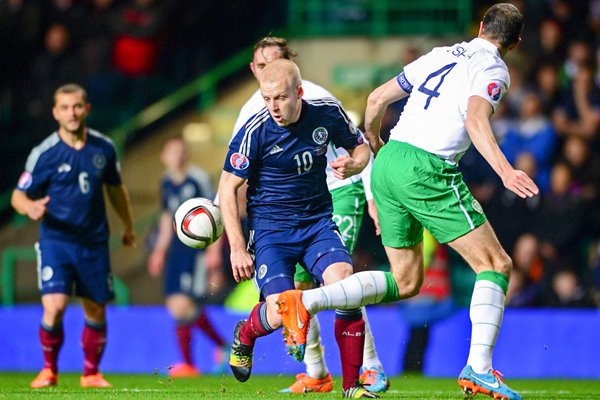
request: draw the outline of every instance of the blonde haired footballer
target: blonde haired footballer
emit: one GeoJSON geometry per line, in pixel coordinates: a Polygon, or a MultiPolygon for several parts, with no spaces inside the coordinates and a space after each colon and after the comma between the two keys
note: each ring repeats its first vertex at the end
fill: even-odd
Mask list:
{"type": "MultiPolygon", "coordinates": [[[[328,189],[331,194],[333,202],[333,220],[339,228],[345,244],[351,255],[355,247],[363,217],[365,202],[368,202],[369,212],[378,227],[378,222],[370,186],[371,160],[361,174],[342,179],[336,177],[330,163],[342,156],[348,156],[348,152],[343,148],[337,148],[331,142],[326,150],[327,164],[326,172],[328,189]]],[[[324,358],[324,347],[321,343],[319,321],[316,316],[311,319],[311,328],[308,334],[305,358],[306,372],[298,374],[294,383],[279,392],[287,393],[330,392],[333,388],[333,381],[324,358]]],[[[373,336],[365,309],[362,310],[365,323],[365,341],[361,379],[370,392],[385,392],[390,384],[377,353],[373,336]]],[[[256,43],[250,68],[255,78],[259,79],[265,66],[274,60],[294,58],[295,54],[290,48],[286,39],[267,35],[256,43]]],[[[242,107],[234,126],[233,137],[241,129],[251,117],[261,111],[266,106],[261,93],[258,89],[242,107]]],[[[302,79],[302,86],[304,91],[303,100],[320,100],[324,104],[334,104],[339,101],[326,89],[310,81],[302,79]]],[[[297,264],[294,279],[296,289],[309,289],[314,286],[313,277],[297,264]]]]}
{"type": "Polygon", "coordinates": [[[470,307],[472,331],[468,361],[457,381],[466,394],[483,393],[498,399],[521,400],[521,396],[504,383],[501,374],[492,368],[492,354],[502,321],[506,292],[513,263],[498,241],[478,202],[473,198],[457,169],[458,162],[472,142],[502,180],[505,187],[523,198],[535,196],[539,190],[533,181],[523,172],[513,168],[501,152],[495,140],[489,120],[510,84],[509,73],[502,57],[520,42],[524,16],[512,4],[504,3],[492,6],[485,14],[477,38],[451,46],[436,48],[407,66],[400,74],[376,89],[370,94],[365,114],[365,135],[376,157],[373,168],[372,189],[379,214],[382,239],[391,267],[391,273],[376,271],[360,272],[332,285],[302,292],[290,291],[282,293],[278,300],[289,347],[303,346],[304,334],[296,322],[305,320],[318,311],[331,308],[350,308],[412,297],[418,293],[423,281],[423,228],[429,230],[440,243],[447,243],[467,261],[477,275],[470,307]],[[388,104],[410,95],[404,110],[385,147],[379,136],[379,123],[388,104]]]}

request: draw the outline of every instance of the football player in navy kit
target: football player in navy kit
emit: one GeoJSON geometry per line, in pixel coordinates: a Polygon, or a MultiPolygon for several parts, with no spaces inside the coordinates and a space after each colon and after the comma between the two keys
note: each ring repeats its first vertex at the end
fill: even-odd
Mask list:
{"type": "MultiPolygon", "coordinates": [[[[219,359],[225,360],[225,342],[214,328],[199,300],[206,291],[205,278],[209,270],[216,271],[221,267],[220,249],[210,246],[205,250],[195,249],[187,246],[177,239],[173,231],[173,216],[180,205],[190,198],[199,197],[211,198],[215,195],[209,175],[202,169],[190,164],[186,146],[182,138],[175,137],[167,140],[163,146],[160,158],[166,169],[161,181],[161,215],[156,243],[148,260],[148,270],[151,276],[158,277],[164,272],[165,303],[170,314],[176,322],[176,333],[177,342],[183,361],[171,367],[168,372],[170,377],[190,377],[199,376],[200,372],[194,364],[192,353],[192,328],[197,327],[207,335],[219,349],[219,359]],[[214,251],[218,254],[208,254],[214,251]]],[[[227,366],[218,363],[214,371],[218,372],[227,366]]]]}
{"type": "Polygon", "coordinates": [[[114,297],[108,245],[109,231],[103,189],[125,228],[121,239],[125,246],[135,245],[132,214],[127,191],[121,180],[117,152],[111,140],[86,126],[86,121],[90,108],[85,90],[77,84],[66,84],[55,91],[52,113],[60,127],[31,151],[16,189],[12,193],[11,203],[15,210],[35,221],[40,221],[40,237],[36,247],[38,263],[38,278],[44,312],[39,332],[45,362],[44,367],[30,385],[34,388],[54,386],[58,383],[58,355],[64,340],[62,319],[74,286],[76,295],[81,297],[85,318],[85,325],[81,339],[84,355],[84,370],[80,380],[81,387],[111,387],[110,383],[97,371],[106,343],[106,303],[114,297]]]}
{"type": "MultiPolygon", "coordinates": [[[[290,60],[278,59],[265,66],[260,79],[260,88],[266,107],[248,120],[231,141],[219,187],[220,205],[226,230],[231,246],[231,262],[235,281],[254,279],[263,300],[254,307],[248,319],[240,321],[235,328],[230,364],[235,377],[242,382],[250,378],[254,343],[257,338],[271,333],[282,325],[276,302],[278,293],[294,288],[295,263],[299,263],[322,284],[331,284],[352,274],[351,257],[332,218],[332,202],[326,180],[326,150],[330,141],[350,152],[331,163],[335,177],[343,179],[361,172],[368,162],[370,154],[361,132],[353,125],[338,101],[330,99],[304,101],[299,68],[290,60]],[[247,198],[248,226],[251,232],[247,250],[242,232],[237,205],[237,190],[248,180],[247,198]]],[[[362,362],[364,339],[364,323],[360,308],[336,311],[335,334],[340,350],[342,364],[344,397],[377,398],[357,383],[362,362]]],[[[289,351],[300,361],[303,357],[302,347],[288,347],[289,351]]]]}

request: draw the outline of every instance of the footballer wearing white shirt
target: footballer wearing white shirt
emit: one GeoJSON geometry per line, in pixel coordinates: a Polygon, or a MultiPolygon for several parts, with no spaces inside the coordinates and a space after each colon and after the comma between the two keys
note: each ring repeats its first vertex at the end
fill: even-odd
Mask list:
{"type": "MultiPolygon", "coordinates": [[[[364,212],[365,201],[369,202],[369,212],[378,227],[378,221],[370,186],[371,161],[360,175],[356,175],[346,179],[339,179],[334,176],[330,163],[342,156],[348,156],[348,151],[331,143],[327,146],[327,185],[333,200],[333,220],[338,226],[347,248],[351,254],[355,247],[364,212]]],[[[320,327],[316,316],[311,322],[304,360],[307,367],[307,374],[299,374],[295,383],[280,392],[302,393],[309,392],[329,392],[333,388],[332,379],[325,363],[320,338],[320,327]]],[[[365,388],[372,392],[383,392],[389,388],[389,382],[377,354],[372,334],[365,311],[363,310],[366,334],[361,378],[365,384],[365,388]]],[[[294,55],[288,47],[286,39],[269,36],[257,42],[250,67],[254,75],[258,79],[264,67],[273,60],[283,58],[291,59],[294,55]]],[[[265,102],[258,88],[248,101],[242,106],[234,127],[232,138],[251,117],[265,108],[265,102]]],[[[321,86],[306,80],[302,80],[303,99],[339,102],[332,94],[321,86]]],[[[314,287],[313,278],[298,264],[294,278],[297,288],[304,289],[314,287]]]]}

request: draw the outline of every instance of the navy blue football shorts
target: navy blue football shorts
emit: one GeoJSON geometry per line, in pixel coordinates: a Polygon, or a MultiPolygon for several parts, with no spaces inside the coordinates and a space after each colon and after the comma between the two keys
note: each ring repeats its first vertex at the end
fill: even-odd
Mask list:
{"type": "Polygon", "coordinates": [[[300,227],[281,230],[250,230],[249,251],[254,254],[256,270],[254,280],[256,286],[263,299],[270,295],[294,288],[294,277],[296,264],[300,264],[313,278],[315,282],[323,284],[323,272],[333,263],[343,262],[351,264],[351,257],[339,232],[337,225],[329,218],[324,218],[316,222],[300,227]]]}
{"type": "Polygon", "coordinates": [[[179,246],[171,246],[166,259],[164,287],[165,295],[168,296],[175,294],[183,294],[196,299],[200,298],[206,291],[206,270],[204,264],[204,252],[199,250],[187,247],[183,249],[179,246]]]}
{"type": "Polygon", "coordinates": [[[113,281],[110,265],[110,258],[108,244],[103,243],[87,246],[63,241],[44,239],[36,243],[38,282],[42,295],[56,293],[72,295],[74,287],[76,296],[87,298],[99,304],[105,304],[114,298],[113,281]]]}

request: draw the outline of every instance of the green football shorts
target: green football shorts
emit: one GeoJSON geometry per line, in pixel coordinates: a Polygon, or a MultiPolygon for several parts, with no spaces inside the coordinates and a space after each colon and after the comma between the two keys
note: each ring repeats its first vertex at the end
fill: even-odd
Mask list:
{"type": "MultiPolygon", "coordinates": [[[[364,211],[365,201],[365,193],[362,181],[336,189],[331,191],[333,203],[333,219],[338,227],[346,246],[351,254],[355,248],[360,227],[361,227],[364,211]]],[[[296,269],[294,281],[299,282],[311,282],[312,278],[310,274],[303,269],[300,265],[296,265],[296,269]]]]}
{"type": "Polygon", "coordinates": [[[386,247],[399,248],[414,246],[423,240],[423,227],[430,231],[439,243],[447,243],[465,234],[486,222],[486,217],[479,202],[473,197],[458,171],[457,167],[430,153],[403,142],[390,140],[379,152],[373,166],[371,183],[380,223],[382,242],[386,247]]]}

